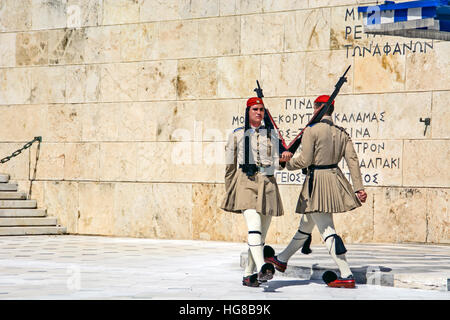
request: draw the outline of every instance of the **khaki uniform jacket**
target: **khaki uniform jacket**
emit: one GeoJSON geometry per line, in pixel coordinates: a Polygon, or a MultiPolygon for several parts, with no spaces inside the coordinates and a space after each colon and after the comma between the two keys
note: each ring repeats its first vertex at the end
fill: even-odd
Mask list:
{"type": "MultiPolygon", "coordinates": [[[[299,156],[292,158],[286,165],[287,170],[294,170],[306,168],[312,165],[327,165],[338,164],[344,158],[349,168],[351,177],[353,184],[353,188],[343,174],[338,166],[337,168],[315,170],[313,177],[313,184],[311,196],[309,194],[309,183],[311,171],[308,171],[297,205],[296,212],[301,213],[323,212],[330,213],[346,212],[361,206],[361,203],[354,192],[364,190],[361,175],[358,158],[351,139],[344,129],[327,123],[320,122],[308,128],[304,131],[302,141],[302,150],[299,156]]],[[[324,116],[323,120],[332,122],[331,116],[324,116]]]]}
{"type": "Polygon", "coordinates": [[[271,130],[271,136],[267,138],[267,131],[262,127],[256,130],[250,129],[250,133],[249,164],[253,163],[260,167],[261,171],[249,177],[242,170],[238,165],[244,163],[244,153],[245,129],[242,127],[235,130],[230,135],[225,148],[226,163],[225,178],[225,184],[226,194],[221,206],[223,210],[231,212],[240,213],[247,209],[254,209],[259,213],[264,215],[279,216],[283,215],[283,208],[281,198],[274,174],[275,169],[279,167],[279,141],[277,136],[275,130],[271,130]]]}

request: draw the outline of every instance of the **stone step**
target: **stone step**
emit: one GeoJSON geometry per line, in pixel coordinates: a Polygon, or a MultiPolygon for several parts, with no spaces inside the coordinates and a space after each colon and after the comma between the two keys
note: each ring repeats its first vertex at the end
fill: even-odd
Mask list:
{"type": "Polygon", "coordinates": [[[0,200],[24,200],[27,198],[27,194],[23,192],[8,192],[4,191],[6,192],[0,192],[0,200]]]}
{"type": "Polygon", "coordinates": [[[4,209],[23,208],[37,208],[37,204],[36,200],[0,200],[0,209],[4,209]]]}
{"type": "Polygon", "coordinates": [[[12,227],[27,226],[57,226],[57,218],[53,217],[47,217],[41,218],[37,217],[29,218],[24,218],[20,217],[22,218],[1,218],[0,221],[0,227],[4,227],[8,226],[12,227]]]}
{"type": "Polygon", "coordinates": [[[46,215],[46,210],[44,209],[0,209],[0,219],[2,219],[5,217],[45,217],[46,215]]]}
{"type": "Polygon", "coordinates": [[[8,183],[10,178],[11,177],[7,174],[4,174],[0,173],[0,183],[8,183]]]}
{"type": "Polygon", "coordinates": [[[18,189],[18,184],[16,183],[0,183],[0,192],[5,191],[17,191],[18,189]]]}
{"type": "Polygon", "coordinates": [[[47,235],[66,234],[66,228],[57,226],[51,227],[53,226],[34,226],[32,227],[0,227],[0,236],[26,235],[47,235]]]}

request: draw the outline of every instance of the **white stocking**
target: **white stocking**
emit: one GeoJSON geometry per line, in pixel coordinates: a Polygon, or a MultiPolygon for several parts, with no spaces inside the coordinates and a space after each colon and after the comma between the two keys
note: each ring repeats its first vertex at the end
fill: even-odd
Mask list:
{"type": "Polygon", "coordinates": [[[308,238],[307,234],[311,234],[312,231],[315,224],[313,220],[309,215],[303,214],[300,223],[299,227],[297,231],[292,239],[288,245],[281,253],[277,255],[277,259],[283,262],[288,262],[292,255],[294,255],[303,245],[308,238]]]}
{"type": "Polygon", "coordinates": [[[333,259],[337,265],[343,278],[347,277],[352,274],[352,273],[346,260],[345,254],[336,255],[335,246],[335,237],[331,237],[327,237],[336,233],[334,227],[333,218],[332,214],[326,213],[311,213],[312,217],[321,235],[324,240],[328,238],[325,243],[330,254],[333,259]]]}
{"type": "Polygon", "coordinates": [[[245,276],[253,274],[256,266],[257,271],[259,271],[264,263],[263,250],[264,243],[271,220],[271,216],[262,215],[258,213],[253,209],[249,209],[244,211],[244,217],[246,221],[248,229],[248,243],[249,247],[248,254],[248,261],[247,265],[245,269],[245,276]]]}

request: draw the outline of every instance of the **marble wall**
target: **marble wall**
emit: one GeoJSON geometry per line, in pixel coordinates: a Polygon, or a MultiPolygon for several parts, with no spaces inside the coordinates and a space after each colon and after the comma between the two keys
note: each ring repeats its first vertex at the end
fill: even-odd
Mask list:
{"type": "MultiPolygon", "coordinates": [[[[448,42],[364,34],[357,6],[377,2],[358,0],[0,0],[0,157],[8,155],[36,136],[44,137],[40,149],[35,145],[24,154],[0,166],[0,171],[9,173],[22,190],[28,190],[32,179],[32,196],[49,215],[57,217],[70,233],[175,239],[246,241],[246,227],[242,215],[226,213],[219,208],[224,192],[224,144],[230,131],[241,124],[246,99],[254,94],[255,80],[259,80],[264,90],[266,103],[288,142],[307,121],[311,102],[318,94],[330,94],[338,78],[348,65],[353,65],[336,101],[335,122],[346,128],[354,140],[368,194],[368,202],[354,212],[335,215],[335,224],[346,243],[383,242],[450,243],[448,196],[450,184],[449,156],[450,46],[448,42]],[[427,129],[420,118],[431,118],[431,125],[427,129]]],[[[279,179],[286,216],[274,218],[267,243],[288,243],[301,218],[294,211],[301,183],[294,181],[279,179]]],[[[320,235],[314,230],[313,243],[321,243],[320,235]]]]}

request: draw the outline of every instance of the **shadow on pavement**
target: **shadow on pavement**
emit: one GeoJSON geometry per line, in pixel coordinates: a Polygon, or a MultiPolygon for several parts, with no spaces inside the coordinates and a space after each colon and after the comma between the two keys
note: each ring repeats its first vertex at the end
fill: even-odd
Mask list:
{"type": "Polygon", "coordinates": [[[275,281],[270,281],[265,284],[260,285],[264,287],[264,292],[276,292],[277,289],[285,287],[292,286],[307,285],[311,283],[317,283],[321,281],[307,280],[273,280],[275,281]]]}

